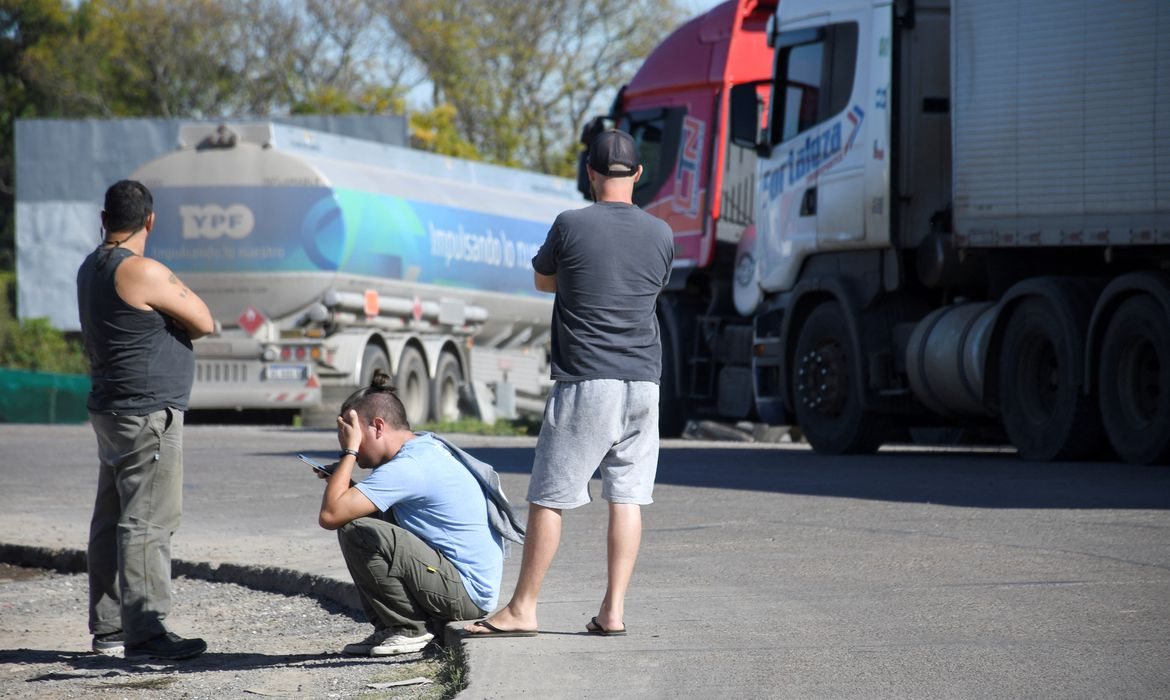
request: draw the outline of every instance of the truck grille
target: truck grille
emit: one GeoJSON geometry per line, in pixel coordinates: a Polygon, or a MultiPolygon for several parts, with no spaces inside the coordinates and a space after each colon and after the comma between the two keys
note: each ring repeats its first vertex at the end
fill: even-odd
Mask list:
{"type": "Polygon", "coordinates": [[[248,367],[246,363],[224,362],[196,362],[196,382],[205,383],[240,383],[248,381],[248,367]]]}

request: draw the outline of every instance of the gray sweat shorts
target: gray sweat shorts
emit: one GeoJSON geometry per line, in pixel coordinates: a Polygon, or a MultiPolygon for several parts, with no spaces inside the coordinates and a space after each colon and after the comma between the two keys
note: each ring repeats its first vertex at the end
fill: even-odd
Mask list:
{"type": "Polygon", "coordinates": [[[570,509],[592,502],[588,484],[594,472],[600,469],[602,480],[602,498],[612,503],[646,505],[651,503],[659,451],[659,386],[656,382],[601,379],[556,383],[546,403],[527,499],[530,503],[556,509],[570,509]]]}

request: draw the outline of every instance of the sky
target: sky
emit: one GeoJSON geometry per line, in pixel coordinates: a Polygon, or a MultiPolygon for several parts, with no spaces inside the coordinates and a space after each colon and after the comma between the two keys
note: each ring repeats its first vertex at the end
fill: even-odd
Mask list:
{"type": "Polygon", "coordinates": [[[725,0],[680,0],[680,4],[688,10],[688,16],[693,17],[703,13],[725,0]]]}

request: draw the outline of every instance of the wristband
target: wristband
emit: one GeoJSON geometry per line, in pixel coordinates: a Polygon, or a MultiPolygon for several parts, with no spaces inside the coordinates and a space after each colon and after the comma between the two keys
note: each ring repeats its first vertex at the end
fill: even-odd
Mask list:
{"type": "Polygon", "coordinates": [[[358,456],[358,451],[351,449],[347,448],[339,451],[339,459],[343,458],[347,455],[351,455],[355,457],[355,460],[358,456]]]}

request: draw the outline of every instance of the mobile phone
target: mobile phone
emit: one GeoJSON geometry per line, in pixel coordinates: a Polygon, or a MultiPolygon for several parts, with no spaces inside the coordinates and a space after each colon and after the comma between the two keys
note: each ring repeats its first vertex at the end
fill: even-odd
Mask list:
{"type": "Polygon", "coordinates": [[[300,460],[311,466],[316,470],[327,476],[331,476],[333,472],[331,468],[314,460],[302,453],[298,453],[297,456],[300,460]]]}

